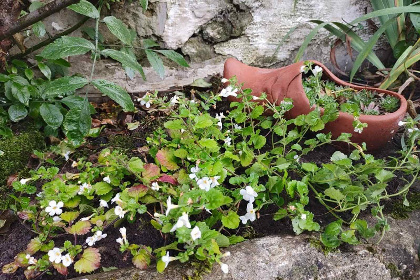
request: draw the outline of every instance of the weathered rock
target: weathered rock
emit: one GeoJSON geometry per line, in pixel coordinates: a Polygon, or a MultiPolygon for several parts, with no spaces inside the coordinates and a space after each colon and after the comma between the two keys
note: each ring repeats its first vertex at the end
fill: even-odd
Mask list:
{"type": "Polygon", "coordinates": [[[198,36],[197,37],[193,37],[188,40],[181,49],[182,53],[188,57],[192,63],[201,62],[208,60],[215,57],[217,55],[215,54],[213,46],[204,42],[202,38],[198,36]]]}
{"type": "MultiPolygon", "coordinates": [[[[217,263],[209,274],[202,275],[204,280],[222,279],[239,280],[309,279],[341,280],[346,279],[364,280],[379,279],[383,280],[400,279],[420,279],[420,265],[417,253],[420,243],[418,232],[420,225],[420,211],[412,213],[410,219],[400,220],[388,219],[392,230],[387,233],[383,241],[377,245],[369,245],[347,246],[348,251],[339,251],[327,254],[310,245],[308,235],[282,237],[278,236],[268,237],[246,241],[230,248],[231,256],[223,258],[223,262],[229,264],[229,274],[223,274],[217,263]]],[[[189,266],[171,263],[164,274],[158,274],[153,268],[143,272],[136,269],[126,269],[77,278],[78,279],[86,278],[90,280],[97,279],[116,279],[120,280],[137,279],[147,280],[152,279],[180,279],[184,277],[196,275],[194,270],[189,266]]]]}
{"type": "Polygon", "coordinates": [[[224,17],[219,17],[209,23],[205,26],[203,28],[203,39],[212,43],[217,43],[222,42],[227,40],[231,37],[232,31],[232,26],[230,22],[224,17]]]}

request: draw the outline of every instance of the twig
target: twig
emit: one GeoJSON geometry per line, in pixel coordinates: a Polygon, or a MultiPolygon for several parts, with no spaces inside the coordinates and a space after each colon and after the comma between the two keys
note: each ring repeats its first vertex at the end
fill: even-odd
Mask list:
{"type": "Polygon", "coordinates": [[[8,28],[5,30],[0,31],[0,41],[7,38],[39,21],[65,8],[70,5],[77,3],[80,0],[55,0],[21,18],[15,22],[8,28]]]}

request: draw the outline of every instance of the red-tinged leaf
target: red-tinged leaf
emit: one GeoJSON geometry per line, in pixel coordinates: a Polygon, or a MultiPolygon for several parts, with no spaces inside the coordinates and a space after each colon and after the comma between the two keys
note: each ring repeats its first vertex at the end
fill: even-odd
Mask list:
{"type": "Polygon", "coordinates": [[[67,232],[71,234],[82,235],[86,234],[90,231],[91,227],[91,223],[88,221],[78,221],[78,222],[69,228],[67,228],[67,232]]]}
{"type": "Polygon", "coordinates": [[[62,263],[58,263],[58,264],[54,262],[53,261],[53,266],[57,271],[59,273],[66,276],[68,274],[68,270],[67,267],[65,267],[62,263]]]}
{"type": "Polygon", "coordinates": [[[26,252],[31,255],[35,254],[35,253],[41,249],[42,244],[41,240],[37,237],[37,238],[32,239],[27,246],[26,252]]]}
{"type": "Polygon", "coordinates": [[[160,168],[156,165],[152,163],[150,164],[146,164],[143,166],[144,170],[142,173],[142,176],[144,179],[149,181],[159,176],[160,172],[160,168]]]}
{"type": "Polygon", "coordinates": [[[130,197],[134,197],[138,198],[142,197],[147,194],[148,189],[147,187],[141,184],[134,186],[128,189],[128,194],[130,197]]]}
{"type": "Polygon", "coordinates": [[[32,216],[33,218],[33,216],[32,212],[26,210],[24,211],[19,211],[17,214],[19,218],[25,221],[31,218],[32,216]]]}
{"type": "Polygon", "coordinates": [[[165,183],[168,183],[173,185],[177,185],[178,183],[176,179],[173,176],[165,174],[163,175],[159,178],[158,177],[157,181],[165,183]]]}
{"type": "Polygon", "coordinates": [[[85,249],[82,256],[74,265],[74,269],[79,273],[89,273],[99,268],[100,264],[101,256],[98,249],[96,248],[89,248],[85,249]]]}
{"type": "Polygon", "coordinates": [[[162,149],[161,151],[160,149],[156,155],[156,157],[160,164],[169,170],[176,170],[180,167],[177,164],[175,160],[175,156],[174,156],[172,151],[166,149],[162,149]]]}
{"type": "Polygon", "coordinates": [[[7,264],[2,267],[2,273],[7,274],[12,274],[12,273],[16,272],[16,271],[19,267],[19,265],[17,263],[13,262],[8,264],[7,264]]]}
{"type": "Polygon", "coordinates": [[[15,260],[14,262],[21,267],[25,267],[28,266],[28,259],[26,257],[27,253],[25,252],[21,252],[16,255],[15,260]]]}
{"type": "Polygon", "coordinates": [[[26,279],[34,279],[38,276],[39,276],[41,272],[35,269],[29,269],[29,268],[24,271],[24,276],[25,274],[26,279]]]}
{"type": "Polygon", "coordinates": [[[150,256],[146,253],[141,253],[133,257],[132,262],[137,268],[145,270],[146,269],[147,269],[150,263],[150,256]]]}

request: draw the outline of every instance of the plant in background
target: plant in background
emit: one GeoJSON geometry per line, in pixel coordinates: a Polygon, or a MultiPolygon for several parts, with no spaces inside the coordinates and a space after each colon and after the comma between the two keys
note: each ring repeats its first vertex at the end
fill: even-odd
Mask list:
{"type": "MultiPolygon", "coordinates": [[[[419,36],[420,24],[420,8],[417,1],[407,0],[388,0],[384,1],[380,0],[370,0],[374,11],[358,18],[349,23],[333,22],[326,22],[319,20],[311,20],[310,22],[318,24],[305,39],[295,59],[298,62],[312,39],[321,28],[324,28],[342,42],[346,42],[350,46],[356,50],[358,54],[350,74],[350,80],[352,80],[365,59],[369,60],[385,77],[379,88],[385,89],[389,88],[399,78],[402,80],[401,85],[409,76],[414,77],[418,71],[413,68],[414,64],[420,60],[420,40],[419,36]],[[384,34],[393,51],[395,62],[393,65],[385,65],[376,55],[372,50],[378,40],[384,34]],[[378,18],[381,25],[366,43],[354,30],[364,21],[371,21],[372,18],[378,18]]],[[[291,29],[285,37],[286,38],[296,29],[291,29]]]]}
{"type": "MultiPolygon", "coordinates": [[[[97,21],[92,34],[93,42],[79,37],[62,36],[45,47],[41,53],[37,56],[35,65],[31,66],[21,60],[13,60],[7,69],[8,74],[0,74],[0,136],[10,135],[11,131],[7,126],[8,121],[18,122],[29,116],[34,119],[39,127],[43,127],[47,135],[57,135],[60,128],[74,145],[79,145],[90,131],[91,125],[91,114],[95,112],[87,99],[87,95],[83,97],[75,94],[76,90],[91,85],[120,105],[124,111],[134,111],[135,107],[128,93],[121,87],[106,80],[94,78],[95,63],[102,56],[109,57],[120,62],[129,76],[133,77],[138,73],[146,80],[142,67],[137,61],[133,53],[133,42],[136,37],[135,31],[131,30],[120,20],[112,16],[108,16],[102,19],[111,33],[117,37],[121,45],[119,50],[107,48],[102,44],[99,48],[99,36],[100,12],[104,1],[99,1],[98,8],[86,0],[82,0],[77,4],[71,5],[67,8],[97,21]],[[64,59],[69,56],[81,55],[91,53],[93,62],[90,76],[86,77],[79,75],[67,76],[66,71],[70,64],[64,59]],[[33,67],[38,68],[43,75],[43,79],[34,75],[33,67]]],[[[162,55],[185,67],[189,66],[182,56],[174,51],[157,49],[159,45],[148,38],[143,42],[145,52],[150,63],[160,76],[164,77],[164,68],[162,60],[158,55],[162,55]]],[[[41,22],[32,27],[37,35],[43,35],[41,22]]],[[[34,1],[31,6],[30,10],[34,10],[42,6],[42,2],[34,1]]],[[[142,1],[143,8],[147,8],[147,1],[142,1]]]]}
{"type": "Polygon", "coordinates": [[[46,271],[54,269],[65,276],[72,267],[79,273],[88,273],[100,268],[101,254],[95,246],[107,238],[107,228],[118,225],[120,235],[116,240],[121,252],[131,253],[133,265],[142,269],[148,267],[153,259],[157,259],[157,271],[162,272],[174,259],[182,262],[200,260],[219,264],[223,272],[228,273],[228,266],[223,261],[230,253],[222,253],[221,248],[243,241],[243,237],[235,234],[242,225],[252,224],[269,204],[276,209],[272,214],[275,220],[286,218],[290,220],[297,235],[305,231],[320,231],[321,227],[307,208],[310,199],[316,199],[330,212],[337,217],[337,221],[327,226],[321,233],[321,240],[325,246],[335,247],[344,242],[356,244],[380,231],[385,232],[388,226],[382,212],[382,201],[398,195],[405,196],[420,172],[418,153],[415,148],[419,141],[420,132],[414,128],[415,119],[403,123],[408,129],[402,141],[403,147],[400,157],[377,159],[349,140],[350,134],[343,134],[337,139],[331,139],[331,135],[320,132],[337,114],[337,108],[326,106],[322,116],[319,109],[290,120],[284,119],[284,114],[294,106],[292,100],[286,99],[277,107],[262,96],[259,100],[265,104],[256,103],[249,90],[242,90],[235,85],[235,79],[231,79],[229,87],[217,95],[211,94],[192,100],[179,96],[175,99],[161,99],[154,95],[147,96],[151,106],[158,106],[169,112],[169,119],[147,139],[149,152],[145,161],[137,157],[129,158],[116,151],[103,150],[95,163],[82,160],[72,164],[80,170],[76,173],[59,174],[56,167],[42,167],[32,172],[32,176],[13,183],[13,188],[18,194],[13,197],[16,203],[13,207],[21,219],[31,224],[36,237],[30,241],[26,250],[18,254],[14,262],[3,266],[3,273],[13,273],[22,266],[28,278],[33,278],[46,271]],[[149,221],[155,229],[165,236],[171,236],[172,243],[160,248],[153,248],[133,242],[132,233],[117,220],[133,222],[141,218],[149,221]],[[341,142],[353,146],[355,150],[349,155],[336,151],[328,162],[320,164],[308,161],[307,155],[322,146],[341,142]],[[231,110],[212,113],[225,95],[235,95],[243,101],[231,103],[231,110]],[[396,172],[405,174],[406,183],[395,193],[388,192],[387,185],[395,176],[396,172]],[[368,227],[366,221],[358,219],[358,214],[370,207],[378,220],[376,227],[368,227]],[[338,215],[342,212],[351,212],[353,216],[348,222],[338,215]],[[68,237],[62,246],[56,242],[56,237],[68,237]],[[266,109],[273,111],[273,116],[262,116],[266,109]]]}

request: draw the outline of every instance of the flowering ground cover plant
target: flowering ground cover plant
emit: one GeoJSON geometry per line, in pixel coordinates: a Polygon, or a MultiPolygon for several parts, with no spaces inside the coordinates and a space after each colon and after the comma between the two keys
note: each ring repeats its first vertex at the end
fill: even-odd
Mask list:
{"type": "Polygon", "coordinates": [[[350,142],[348,133],[333,141],[330,134],[320,133],[326,123],[337,118],[338,108],[326,105],[323,116],[318,109],[288,121],[282,116],[293,107],[293,101],[287,98],[278,106],[271,104],[262,96],[265,106],[255,102],[249,90],[241,90],[233,78],[229,86],[217,94],[207,94],[189,99],[179,94],[169,100],[158,98],[156,94],[149,94],[138,101],[149,110],[164,109],[169,119],[147,139],[148,154],[143,158],[126,156],[115,150],[104,149],[96,161],[80,160],[71,164],[77,171],[60,175],[57,167],[42,167],[32,172],[32,176],[13,183],[16,204],[12,207],[36,235],[12,263],[3,266],[3,273],[13,273],[20,267],[25,269],[25,275],[30,279],[54,269],[66,276],[71,269],[81,273],[89,273],[101,267],[101,252],[96,246],[108,238],[108,231],[113,227],[119,228],[119,237],[115,240],[124,256],[131,255],[133,265],[143,269],[156,261],[158,271],[163,272],[172,261],[184,262],[198,260],[220,265],[222,271],[228,274],[229,268],[225,261],[229,254],[220,249],[243,241],[244,237],[237,234],[239,228],[254,223],[265,208],[271,207],[274,220],[289,219],[296,234],[306,231],[321,231],[321,242],[328,247],[335,248],[344,242],[356,244],[387,230],[388,226],[382,212],[383,201],[395,196],[406,196],[418,176],[420,165],[416,148],[420,133],[415,127],[417,120],[407,119],[402,125],[409,128],[402,138],[402,148],[399,156],[380,159],[366,153],[364,147],[350,142]],[[164,247],[154,248],[132,241],[126,225],[139,220],[148,221],[168,242],[164,247]],[[354,148],[349,155],[336,150],[325,163],[311,162],[310,155],[320,147],[343,142],[354,148]],[[323,230],[307,205],[313,199],[338,219],[323,230]],[[369,209],[378,221],[373,227],[359,217],[359,213],[369,209]],[[227,96],[242,98],[242,102],[231,102],[229,110],[220,110],[220,101],[227,96]],[[389,189],[388,184],[398,175],[401,183],[397,189],[389,189]],[[267,108],[273,112],[272,116],[262,115],[267,108]],[[349,212],[347,220],[340,216],[341,212],[349,212]]]}

